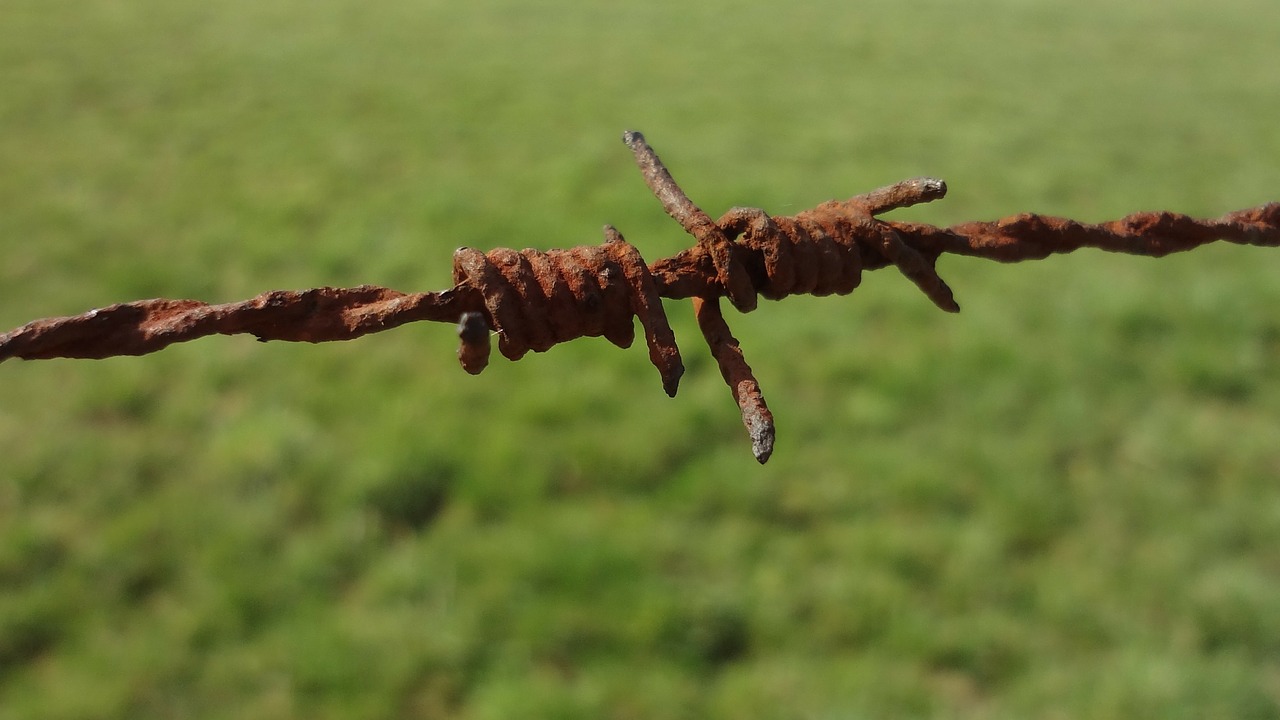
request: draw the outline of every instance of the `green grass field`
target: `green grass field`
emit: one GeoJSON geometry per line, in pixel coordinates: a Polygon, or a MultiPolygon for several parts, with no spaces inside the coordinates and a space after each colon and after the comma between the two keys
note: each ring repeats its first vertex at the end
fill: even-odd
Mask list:
{"type": "MultiPolygon", "coordinates": [[[[453,329],[424,323],[347,343],[299,345],[218,336],[137,358],[0,364],[0,718],[1124,718],[1280,718],[1280,251],[1217,245],[1156,261],[1089,251],[1018,266],[947,257],[939,265],[965,311],[941,314],[894,270],[871,274],[849,298],[791,298],[730,319],[778,419],[778,451],[760,468],[686,303],[667,304],[689,368],[678,398],[667,399],[644,351],[586,339],[469,377],[457,367],[453,329]]],[[[0,332],[34,319],[150,296],[236,301],[269,289],[373,283],[414,291],[447,287],[453,247],[549,247],[598,242],[600,225],[612,222],[652,260],[690,244],[644,187],[619,134],[643,129],[690,195],[714,216],[736,204],[786,214],[918,174],[945,177],[950,198],[894,216],[943,224],[1032,211],[1098,221],[1149,208],[1210,215],[1280,199],[1280,11],[1273,0],[1143,3],[1031,0],[759,3],[269,0],[6,0],[0,4],[0,332]]]]}

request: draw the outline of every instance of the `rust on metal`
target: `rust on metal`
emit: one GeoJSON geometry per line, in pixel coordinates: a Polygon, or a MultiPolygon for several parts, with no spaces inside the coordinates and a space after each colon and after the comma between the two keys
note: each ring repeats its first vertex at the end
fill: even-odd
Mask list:
{"type": "Polygon", "coordinates": [[[457,323],[460,363],[466,372],[478,375],[489,363],[491,333],[497,333],[499,352],[511,360],[584,336],[602,336],[621,348],[632,345],[637,317],[665,392],[675,396],[684,367],[661,300],[692,298],[699,327],[738,404],[758,462],[766,462],[774,447],[774,422],[758,384],[721,312],[719,298],[724,297],[743,313],[756,308],[758,296],[776,300],[795,294],[845,295],[857,288],[864,272],[894,266],[943,311],[959,311],[951,290],[936,272],[937,259],[946,252],[1013,263],[1086,248],[1157,257],[1218,241],[1269,247],[1280,246],[1280,203],[1271,203],[1205,220],[1169,212],[1144,212],[1097,224],[1026,213],[991,222],[969,222],[946,228],[877,218],[883,212],[943,198],[948,190],[943,180],[914,178],[841,201],[831,201],[792,216],[772,216],[758,208],[733,208],[715,221],[690,200],[641,134],[630,130],[623,135],[648,186],[667,212],[697,241],[692,248],[648,264],[612,225],[604,228],[604,243],[543,251],[459,248],[453,256],[453,288],[438,292],[406,293],[375,286],[268,292],[238,303],[210,304],[194,300],[152,299],[114,305],[73,316],[37,320],[0,335],[0,359],[95,358],[152,353],[171,344],[215,334],[250,334],[261,340],[320,342],[347,340],[422,320],[457,323]]]}
{"type": "Polygon", "coordinates": [[[722,314],[718,299],[695,297],[692,301],[697,322],[726,383],[733,393],[742,415],[742,419],[752,441],[753,454],[759,463],[766,463],[773,451],[775,435],[774,421],[755,377],[742,352],[738,341],[732,334],[722,314]]]}
{"type": "Polygon", "coordinates": [[[674,179],[641,133],[637,131],[626,131],[622,139],[632,151],[646,184],[663,206],[664,210],[698,241],[698,246],[710,256],[723,292],[741,312],[753,311],[757,304],[755,287],[750,283],[728,237],[721,226],[690,200],[674,179]]]}
{"type": "Polygon", "coordinates": [[[472,311],[462,313],[458,323],[458,333],[460,341],[458,356],[461,365],[466,372],[476,376],[487,367],[491,353],[490,331],[482,313],[472,311]]]}

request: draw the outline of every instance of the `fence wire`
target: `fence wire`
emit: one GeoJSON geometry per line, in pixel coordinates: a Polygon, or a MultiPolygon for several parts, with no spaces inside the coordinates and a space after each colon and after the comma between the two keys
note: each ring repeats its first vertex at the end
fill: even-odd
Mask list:
{"type": "Polygon", "coordinates": [[[638,318],[665,392],[674,397],[685,367],[660,299],[691,299],[700,330],[738,404],[758,462],[765,463],[774,449],[775,424],[758,384],[721,311],[720,297],[743,313],[756,309],[759,297],[777,300],[794,294],[845,295],[859,286],[863,272],[894,266],[942,310],[956,313],[960,307],[934,267],[941,254],[952,253],[1008,262],[1038,259],[1083,248],[1157,257],[1218,241],[1272,247],[1280,245],[1280,201],[1206,220],[1169,212],[1144,212],[1096,225],[1032,213],[947,227],[878,219],[883,212],[944,198],[947,184],[936,178],[911,179],[842,201],[831,201],[792,216],[772,216],[757,208],[733,208],[715,221],[689,199],[639,131],[623,134],[648,186],[666,210],[697,242],[692,248],[648,264],[614,227],[605,226],[603,244],[551,250],[458,248],[453,257],[453,288],[438,292],[406,293],[374,285],[267,292],[242,302],[213,304],[192,300],[155,299],[116,304],[74,316],[40,319],[0,335],[0,359],[95,358],[152,353],[171,344],[215,334],[250,334],[261,340],[320,342],[346,340],[421,320],[458,323],[460,365],[476,375],[488,365],[494,332],[500,353],[511,360],[584,336],[602,336],[624,349],[634,341],[634,320],[638,318]]]}

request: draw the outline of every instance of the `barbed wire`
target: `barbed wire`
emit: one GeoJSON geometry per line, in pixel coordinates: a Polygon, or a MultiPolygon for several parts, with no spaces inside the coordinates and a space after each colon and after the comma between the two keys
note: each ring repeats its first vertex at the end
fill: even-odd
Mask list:
{"type": "Polygon", "coordinates": [[[459,361],[466,372],[477,375],[489,364],[491,334],[497,332],[499,353],[512,360],[583,336],[602,336],[621,348],[634,341],[634,319],[638,318],[666,393],[675,396],[684,367],[661,300],[692,298],[697,323],[741,411],[757,461],[765,463],[773,451],[776,427],[761,390],[720,309],[722,296],[742,313],[756,309],[759,296],[775,300],[792,295],[845,295],[859,286],[863,272],[894,266],[942,310],[956,313],[960,307],[934,267],[941,254],[952,253],[1012,263],[1086,248],[1157,257],[1218,241],[1270,247],[1280,246],[1280,202],[1234,212],[1215,219],[1198,219],[1170,212],[1141,212],[1098,225],[1026,213],[991,222],[969,222],[946,228],[878,219],[884,212],[944,198],[947,184],[936,178],[911,179],[842,201],[831,201],[792,216],[771,216],[758,208],[733,208],[715,221],[689,199],[639,131],[623,133],[648,186],[670,216],[697,240],[693,248],[648,264],[613,226],[605,226],[603,244],[545,251],[459,248],[453,258],[453,288],[438,292],[406,293],[373,285],[267,292],[242,302],[210,304],[194,300],[152,299],[113,305],[73,316],[39,319],[0,335],[0,359],[96,358],[153,353],[171,344],[215,334],[250,334],[261,340],[320,342],[347,340],[422,320],[458,323],[459,361]]]}

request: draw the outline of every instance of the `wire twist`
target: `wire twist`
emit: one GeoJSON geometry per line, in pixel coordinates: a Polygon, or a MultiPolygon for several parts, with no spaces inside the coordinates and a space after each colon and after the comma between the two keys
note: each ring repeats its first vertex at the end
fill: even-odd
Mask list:
{"type": "Polygon", "coordinates": [[[639,251],[611,226],[604,227],[605,243],[551,251],[495,249],[486,253],[464,246],[454,253],[453,279],[456,287],[473,287],[482,297],[485,313],[470,312],[461,320],[459,360],[466,371],[477,375],[488,365],[489,327],[499,334],[499,352],[514,362],[530,351],[543,352],[557,344],[585,336],[603,336],[618,347],[627,348],[634,342],[634,316],[641,322],[653,364],[658,368],[667,394],[674,397],[684,368],[654,280],[639,251]]]}
{"type": "Polygon", "coordinates": [[[809,294],[817,296],[850,294],[860,283],[863,270],[893,265],[916,284],[937,306],[952,313],[959,310],[951,291],[935,270],[937,254],[926,256],[906,243],[892,227],[874,218],[875,214],[944,197],[947,188],[943,181],[931,178],[916,178],[845,201],[831,201],[792,216],[772,217],[759,208],[733,208],[716,223],[742,247],[750,251],[749,259],[739,264],[757,268],[752,283],[764,297],[777,300],[792,294],[809,294]]]}

